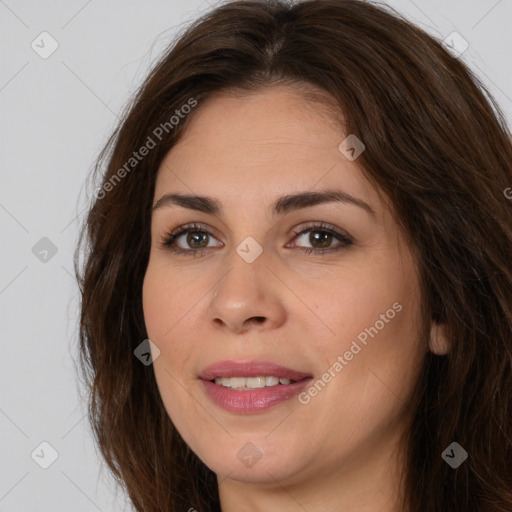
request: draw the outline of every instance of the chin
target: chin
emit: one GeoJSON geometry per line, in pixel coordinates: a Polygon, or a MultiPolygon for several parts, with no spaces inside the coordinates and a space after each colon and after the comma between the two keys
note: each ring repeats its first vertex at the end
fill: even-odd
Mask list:
{"type": "Polygon", "coordinates": [[[294,483],[295,478],[299,481],[299,475],[307,470],[307,464],[302,450],[291,447],[287,450],[282,446],[285,440],[276,435],[273,443],[264,437],[269,434],[266,432],[258,436],[254,435],[234,436],[230,443],[227,443],[224,449],[218,449],[213,453],[198,454],[205,464],[217,475],[219,482],[226,478],[243,482],[265,485],[272,487],[276,485],[276,480],[281,485],[294,483]]]}

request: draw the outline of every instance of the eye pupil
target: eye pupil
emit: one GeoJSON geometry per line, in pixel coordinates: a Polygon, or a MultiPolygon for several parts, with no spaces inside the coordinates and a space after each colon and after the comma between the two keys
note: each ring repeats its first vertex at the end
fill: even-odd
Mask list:
{"type": "Polygon", "coordinates": [[[310,242],[313,244],[320,241],[321,247],[328,247],[330,244],[332,236],[332,234],[322,231],[312,231],[310,235],[310,242]],[[319,233],[323,233],[323,235],[321,234],[319,233]]]}

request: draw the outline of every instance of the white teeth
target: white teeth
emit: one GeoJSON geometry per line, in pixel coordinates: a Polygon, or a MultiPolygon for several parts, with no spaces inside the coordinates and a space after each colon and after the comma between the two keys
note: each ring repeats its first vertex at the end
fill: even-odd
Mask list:
{"type": "Polygon", "coordinates": [[[265,387],[266,383],[266,381],[265,377],[252,377],[250,378],[246,378],[246,387],[255,389],[259,389],[265,387]]]}
{"type": "Polygon", "coordinates": [[[222,386],[235,389],[261,389],[261,388],[274,386],[279,384],[288,385],[293,381],[287,378],[280,378],[273,376],[259,376],[257,377],[244,378],[242,377],[233,377],[229,378],[225,377],[221,377],[215,378],[215,383],[222,386]]]}
{"type": "Polygon", "coordinates": [[[279,379],[278,377],[268,376],[269,377],[265,377],[265,385],[268,386],[273,386],[279,384],[279,379]]]}
{"type": "Polygon", "coordinates": [[[246,385],[246,378],[237,377],[235,378],[223,378],[223,384],[225,380],[226,381],[230,381],[228,383],[228,387],[232,388],[236,388],[243,387],[246,385]]]}
{"type": "Polygon", "coordinates": [[[220,384],[226,387],[231,387],[231,379],[227,378],[219,378],[221,379],[216,379],[216,383],[220,384]],[[220,382],[217,382],[217,380],[220,380],[220,382]]]}

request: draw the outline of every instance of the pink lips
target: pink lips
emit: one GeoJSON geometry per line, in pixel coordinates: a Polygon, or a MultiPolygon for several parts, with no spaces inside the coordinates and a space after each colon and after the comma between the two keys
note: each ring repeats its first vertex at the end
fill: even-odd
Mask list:
{"type": "Polygon", "coordinates": [[[244,377],[273,376],[285,378],[297,381],[313,376],[311,374],[297,371],[274,363],[263,361],[258,361],[238,362],[225,360],[217,362],[205,368],[198,377],[204,380],[210,381],[218,377],[244,377]]]}
{"type": "Polygon", "coordinates": [[[260,412],[285,401],[300,393],[312,380],[311,374],[297,371],[277,364],[264,361],[237,362],[231,361],[220,361],[209,366],[202,371],[199,377],[209,398],[220,407],[230,412],[249,414],[260,412]],[[256,377],[259,376],[273,376],[297,381],[289,384],[282,384],[251,390],[235,390],[210,382],[219,377],[256,377]]]}

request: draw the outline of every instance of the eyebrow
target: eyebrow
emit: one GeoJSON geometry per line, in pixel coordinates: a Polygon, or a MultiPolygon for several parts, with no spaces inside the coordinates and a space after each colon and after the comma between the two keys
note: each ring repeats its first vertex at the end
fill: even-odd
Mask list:
{"type": "MultiPolygon", "coordinates": [[[[363,209],[372,216],[376,218],[376,214],[372,207],[364,201],[340,190],[330,189],[315,192],[311,191],[279,196],[272,206],[271,211],[274,216],[283,215],[289,212],[324,203],[337,202],[354,205],[363,209]]],[[[152,212],[164,206],[177,205],[192,210],[215,215],[221,215],[222,209],[222,204],[214,198],[208,196],[204,196],[175,193],[167,193],[158,199],[151,209],[152,212]]]]}

